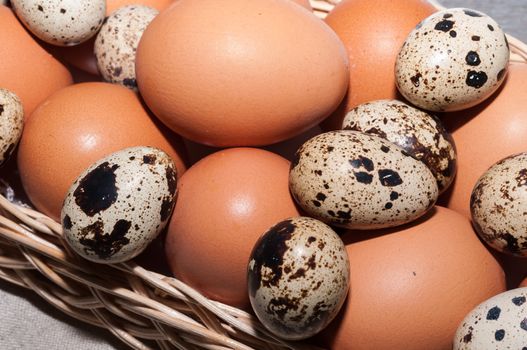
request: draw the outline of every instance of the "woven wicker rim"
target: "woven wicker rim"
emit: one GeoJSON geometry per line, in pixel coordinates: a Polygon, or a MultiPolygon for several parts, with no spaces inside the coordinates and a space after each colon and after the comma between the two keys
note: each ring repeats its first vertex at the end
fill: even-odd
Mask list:
{"type": "MultiPolygon", "coordinates": [[[[255,317],[243,311],[208,299],[179,280],[146,270],[133,262],[101,266],[81,259],[71,252],[62,235],[62,226],[43,214],[24,206],[14,204],[0,195],[0,278],[16,285],[32,290],[61,311],[81,321],[107,329],[129,346],[136,349],[199,349],[221,350],[226,349],[318,349],[312,345],[293,343],[278,339],[268,332],[255,317]]],[[[508,34],[511,51],[511,61],[527,62],[527,45],[508,34]]],[[[315,13],[322,18],[341,0],[311,0],[315,13]]],[[[438,8],[444,8],[433,0],[428,0],[438,8]]]]}

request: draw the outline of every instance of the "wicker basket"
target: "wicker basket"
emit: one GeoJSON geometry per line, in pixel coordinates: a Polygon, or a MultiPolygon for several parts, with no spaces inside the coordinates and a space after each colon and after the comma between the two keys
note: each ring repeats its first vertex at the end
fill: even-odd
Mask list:
{"type": "MultiPolygon", "coordinates": [[[[240,310],[208,299],[179,280],[146,270],[133,262],[102,266],[82,260],[72,253],[63,238],[61,225],[40,213],[21,205],[14,204],[0,195],[0,278],[15,284],[32,290],[61,311],[79,320],[107,329],[132,348],[141,349],[159,348],[164,349],[271,349],[317,349],[313,346],[289,342],[277,339],[267,332],[255,317],[240,310]]],[[[512,37],[508,36],[512,54],[510,60],[527,62],[527,45],[512,37]]],[[[340,0],[310,0],[318,17],[324,17],[340,0]]],[[[440,4],[430,1],[440,9],[440,4]]]]}

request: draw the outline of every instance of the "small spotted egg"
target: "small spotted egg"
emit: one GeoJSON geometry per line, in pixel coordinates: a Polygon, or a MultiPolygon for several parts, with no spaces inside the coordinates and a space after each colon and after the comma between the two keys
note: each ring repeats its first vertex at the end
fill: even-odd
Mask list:
{"type": "Polygon", "coordinates": [[[65,199],[61,214],[61,220],[66,240],[75,251],[86,259],[100,263],[115,263],[128,260],[139,254],[158,234],[168,222],[175,200],[177,175],[175,166],[167,154],[157,149],[149,147],[132,147],[114,153],[96,162],[80,175],[70,188],[65,199]]]}
{"type": "Polygon", "coordinates": [[[480,237],[492,247],[502,252],[514,255],[527,257],[527,222],[526,218],[527,212],[527,153],[521,153],[504,159],[495,164],[482,175],[477,182],[472,192],[470,200],[470,206],[473,223],[476,230],[480,237]]]}
{"type": "Polygon", "coordinates": [[[510,349],[527,350],[527,288],[517,288],[497,295],[480,304],[466,316],[457,330],[454,339],[454,350],[510,349]]]}
{"type": "Polygon", "coordinates": [[[395,71],[397,87],[403,96],[413,104],[424,109],[435,111],[453,111],[468,108],[480,103],[496,91],[503,81],[507,71],[509,56],[509,47],[504,32],[492,18],[480,12],[468,9],[456,8],[437,12],[424,20],[409,34],[396,59],[395,71]]]}
{"type": "Polygon", "coordinates": [[[341,130],[318,135],[304,143],[297,152],[291,166],[289,181],[291,193],[299,205],[308,215],[327,223],[352,229],[373,229],[396,226],[415,220],[431,208],[437,199],[438,191],[437,183],[433,175],[424,163],[413,158],[400,147],[379,137],[355,131],[341,130]]]}
{"type": "Polygon", "coordinates": [[[248,284],[251,304],[258,318],[266,328],[281,338],[295,340],[307,338],[317,333],[327,326],[336,315],[343,304],[349,288],[350,272],[348,256],[344,244],[340,238],[330,227],[319,221],[308,217],[297,217],[282,221],[267,231],[256,244],[251,254],[248,269],[248,284]]]}
{"type": "Polygon", "coordinates": [[[59,46],[71,46],[79,44],[87,40],[96,34],[104,20],[106,12],[106,0],[64,0],[60,1],[46,0],[11,0],[11,4],[17,15],[24,24],[35,36],[48,43],[59,46]]]}
{"type": "Polygon", "coordinates": [[[120,8],[111,14],[103,25],[95,41],[94,50],[99,70],[106,81],[123,85],[136,91],[137,89],[135,70],[135,64],[136,50],[142,35],[151,21],[156,17],[159,12],[155,9],[146,6],[138,5],[128,5],[120,8]]]}
{"type": "Polygon", "coordinates": [[[0,165],[4,163],[10,156],[13,152],[22,134],[24,119],[23,107],[20,100],[16,94],[8,90],[0,88],[0,165]]]}
{"type": "Polygon", "coordinates": [[[426,164],[436,178],[440,193],[444,192],[453,181],[456,171],[456,152],[454,140],[444,127],[441,121],[436,117],[397,100],[377,100],[360,105],[348,112],[344,119],[342,128],[346,130],[353,130],[375,135],[387,140],[399,146],[412,156],[426,164]]]}

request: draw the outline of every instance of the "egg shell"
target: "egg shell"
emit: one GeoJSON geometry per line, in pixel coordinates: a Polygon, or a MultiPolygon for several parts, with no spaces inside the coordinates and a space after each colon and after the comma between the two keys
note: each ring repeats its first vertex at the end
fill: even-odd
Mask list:
{"type": "Polygon", "coordinates": [[[349,130],[342,130],[329,132],[316,136],[305,143],[297,152],[295,159],[292,163],[289,180],[291,193],[302,209],[311,216],[329,224],[356,229],[373,229],[400,225],[416,219],[432,207],[437,199],[438,191],[436,180],[425,164],[413,158],[401,148],[379,137],[349,130]]]}
{"type": "Polygon", "coordinates": [[[18,95],[23,105],[25,118],[27,119],[39,103],[43,101],[54,92],[72,83],[72,78],[67,68],[45,51],[32,37],[19,22],[10,8],[0,5],[0,57],[2,57],[0,67],[0,87],[8,89],[18,95]]]}
{"type": "Polygon", "coordinates": [[[251,305],[257,316],[264,326],[280,338],[295,340],[304,339],[312,336],[327,326],[336,315],[344,302],[348,291],[350,270],[349,261],[344,244],[340,238],[330,227],[319,221],[308,217],[296,217],[279,222],[268,230],[256,243],[250,257],[248,269],[248,282],[251,305]]]}
{"type": "Polygon", "coordinates": [[[350,63],[350,83],[347,95],[338,110],[322,123],[323,129],[328,130],[340,129],[346,113],[360,104],[374,100],[383,99],[400,99],[395,83],[394,67],[397,54],[410,31],[421,21],[438,10],[432,4],[425,0],[343,0],[337,4],[324,20],[334,30],[346,47],[350,63]]]}
{"type": "Polygon", "coordinates": [[[108,16],[115,11],[122,7],[130,5],[142,5],[157,9],[158,11],[162,11],[172,4],[176,0],[106,0],[106,16],[108,16]]]}
{"type": "Polygon", "coordinates": [[[137,90],[137,86],[135,70],[135,62],[136,50],[140,39],[144,31],[149,24],[159,12],[152,8],[146,6],[136,5],[128,5],[117,10],[108,16],[96,38],[94,49],[95,54],[99,71],[104,79],[109,82],[120,84],[133,90],[137,90]]]}
{"type": "Polygon", "coordinates": [[[527,287],[527,276],[521,283],[519,286],[520,287],[527,287]]]}
{"type": "Polygon", "coordinates": [[[466,316],[456,332],[453,350],[500,349],[527,349],[527,288],[518,288],[497,295],[485,301],[479,305],[466,316]]]}
{"type": "Polygon", "coordinates": [[[57,220],[59,219],[62,203],[71,184],[90,164],[109,154],[125,148],[144,145],[158,148],[168,153],[176,165],[180,176],[185,170],[185,155],[180,138],[164,128],[150,115],[134,92],[121,86],[107,83],[84,83],[71,86],[59,91],[46,100],[34,113],[26,123],[18,151],[18,162],[22,183],[34,206],[41,212],[57,220]]]}
{"type": "Polygon", "coordinates": [[[456,150],[454,140],[444,127],[440,119],[433,115],[427,113],[398,100],[378,100],[359,105],[348,113],[343,122],[342,128],[346,130],[353,130],[375,135],[387,140],[399,146],[416,159],[423,161],[435,176],[440,193],[444,192],[454,179],[456,168],[456,150]]]}
{"type": "Polygon", "coordinates": [[[397,87],[403,96],[416,106],[433,111],[454,111],[471,107],[483,101],[498,89],[506,75],[509,59],[509,46],[504,33],[498,24],[490,17],[480,12],[468,9],[454,8],[437,12],[421,22],[408,36],[397,57],[395,71],[397,87]]]}
{"type": "Polygon", "coordinates": [[[168,155],[158,149],[147,147],[133,147],[116,152],[96,162],[80,175],[68,191],[62,208],[61,219],[65,237],[70,246],[79,254],[88,260],[101,263],[116,263],[129,260],[143,251],[165,226],[169,219],[173,208],[177,186],[176,168],[168,155]]]}
{"type": "Polygon", "coordinates": [[[472,192],[470,203],[472,218],[475,228],[481,238],[494,248],[505,253],[527,257],[527,224],[524,219],[527,212],[527,153],[520,153],[506,158],[495,164],[480,177],[472,192]]]}
{"type": "Polygon", "coordinates": [[[288,173],[290,164],[286,159],[267,151],[249,148],[232,148],[217,152],[204,158],[190,168],[180,179],[176,206],[168,228],[166,244],[166,254],[173,274],[208,297],[241,308],[250,309],[250,305],[247,287],[247,265],[251,251],[259,237],[271,226],[286,218],[300,215],[288,190],[288,173]]]}
{"type": "Polygon", "coordinates": [[[302,6],[310,11],[314,10],[313,9],[311,5],[309,0],[291,0],[294,2],[302,6]]]}
{"type": "Polygon", "coordinates": [[[365,349],[388,350],[399,349],[412,350],[435,349],[451,349],[455,332],[464,317],[481,302],[505,290],[505,280],[503,271],[496,260],[479,240],[468,219],[447,208],[436,207],[426,215],[411,224],[396,228],[369,232],[352,231],[341,236],[346,244],[351,266],[351,291],[341,312],[323,333],[321,345],[328,349],[365,349]]]}
{"type": "Polygon", "coordinates": [[[470,196],[477,181],[484,172],[494,164],[504,158],[527,150],[527,124],[524,119],[527,114],[527,64],[523,63],[510,63],[509,72],[501,89],[488,100],[477,106],[470,109],[454,113],[445,113],[442,119],[447,129],[451,134],[456,144],[458,156],[458,172],[453,184],[442,199],[442,204],[465,215],[470,219],[470,196]]]}
{"type": "Polygon", "coordinates": [[[22,134],[24,119],[23,108],[20,100],[17,95],[8,90],[0,88],[0,165],[2,165],[12,154],[22,134]]]}
{"type": "Polygon", "coordinates": [[[319,123],[336,108],[344,96],[348,85],[348,61],[345,49],[336,35],[324,22],[293,2],[282,0],[248,0],[204,1],[180,0],[158,15],[143,34],[137,51],[136,71],[139,90],[150,109],[169,127],[184,137],[196,142],[220,147],[229,146],[260,146],[278,142],[298,135],[319,123]]]}
{"type": "Polygon", "coordinates": [[[24,24],[33,34],[42,40],[53,45],[64,46],[76,45],[85,41],[96,34],[102,24],[105,17],[106,9],[106,0],[72,0],[56,1],[46,0],[42,1],[32,0],[12,0],[11,3],[13,9],[24,24]]]}

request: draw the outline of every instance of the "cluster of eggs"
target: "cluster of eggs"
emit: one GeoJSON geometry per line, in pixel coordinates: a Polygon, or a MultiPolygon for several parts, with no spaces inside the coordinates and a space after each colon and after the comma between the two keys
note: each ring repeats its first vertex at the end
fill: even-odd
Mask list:
{"type": "Polygon", "coordinates": [[[492,140],[494,146],[477,147],[474,139],[509,129],[504,121],[490,129],[497,111],[511,104],[508,121],[513,126],[525,98],[527,69],[524,64],[510,64],[508,39],[495,21],[479,11],[461,8],[438,11],[426,1],[343,0],[323,21],[314,15],[308,1],[274,0],[233,0],[53,1],[11,0],[11,8],[0,6],[0,38],[11,54],[36,59],[36,65],[9,59],[0,64],[0,144],[3,162],[16,150],[21,182],[32,204],[40,211],[61,222],[67,242],[82,257],[98,263],[118,263],[137,257],[166,227],[165,256],[172,274],[214,300],[252,311],[272,333],[289,340],[309,338],[325,329],[314,341],[331,348],[443,349],[453,345],[460,349],[481,349],[487,344],[519,345],[523,340],[525,290],[506,291],[504,271],[487,247],[512,256],[527,257],[524,217],[527,199],[527,146],[520,136],[502,148],[500,139],[492,140]],[[43,77],[51,82],[43,88],[27,84],[43,77]],[[68,63],[67,68],[47,52],[68,63]],[[452,209],[435,206],[438,201],[452,209]]]}

